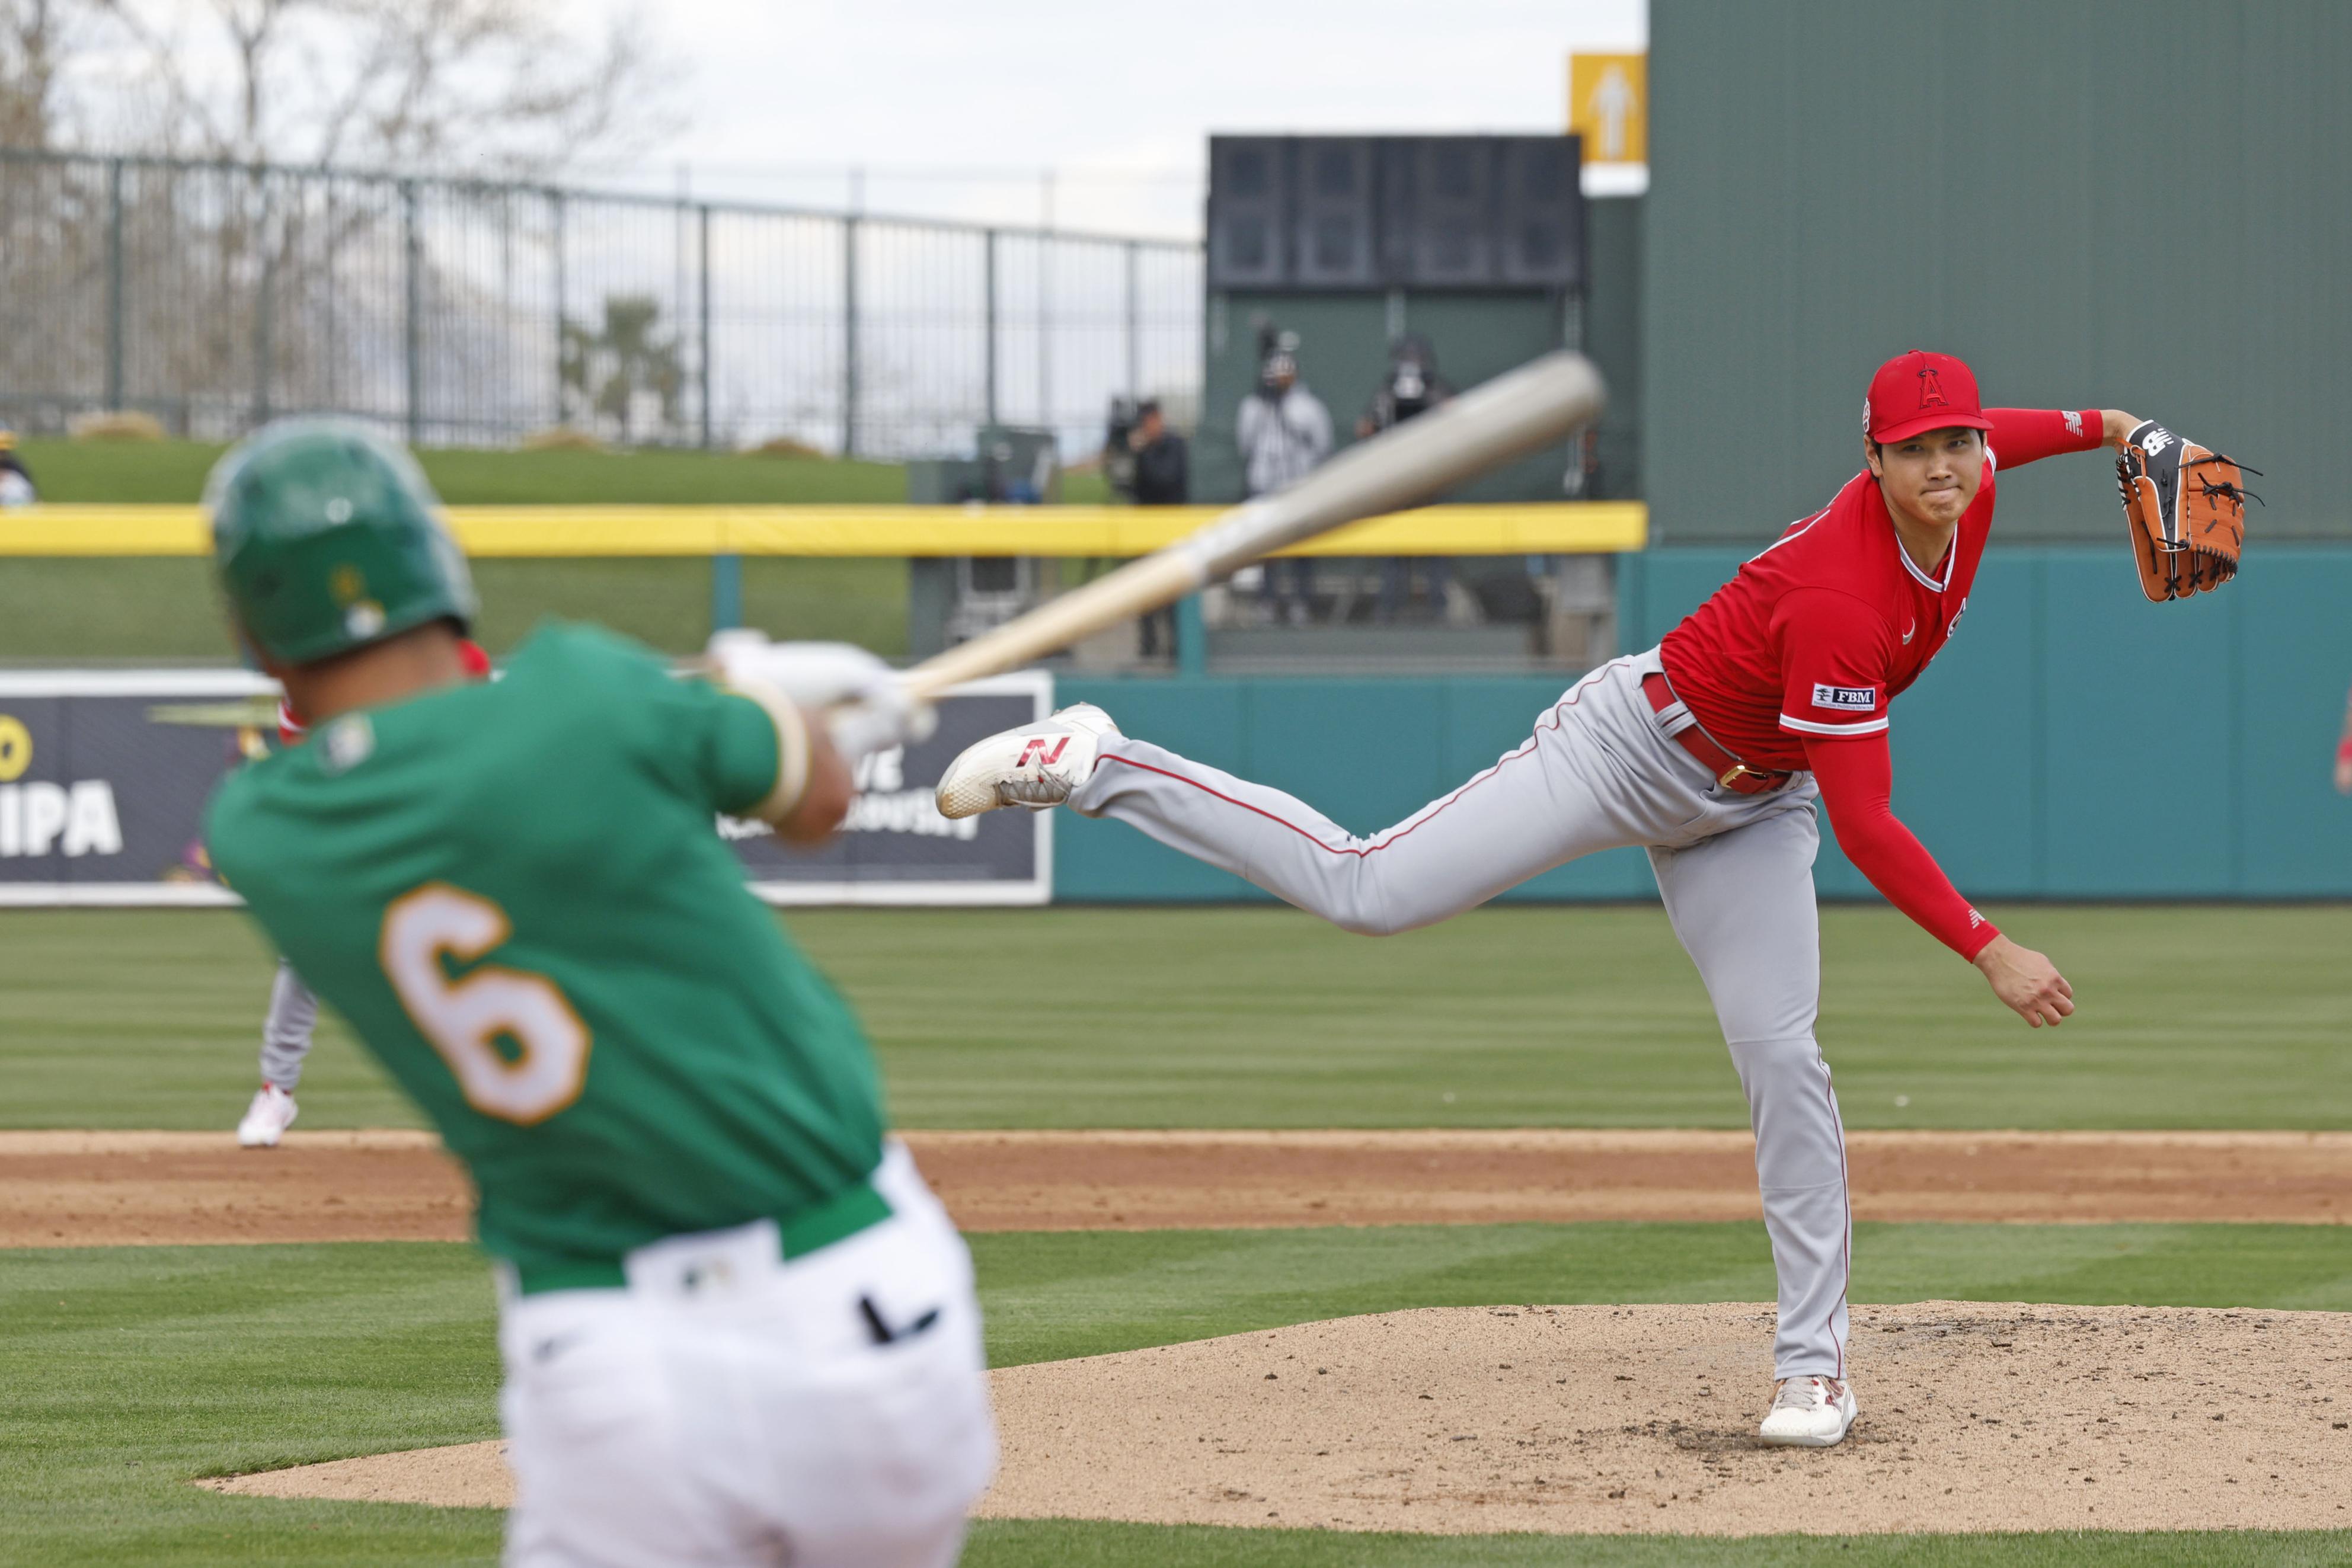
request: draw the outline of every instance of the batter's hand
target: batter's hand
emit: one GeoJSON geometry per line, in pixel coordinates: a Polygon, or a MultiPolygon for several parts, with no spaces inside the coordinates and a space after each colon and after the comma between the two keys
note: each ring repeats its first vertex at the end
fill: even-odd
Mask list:
{"type": "Polygon", "coordinates": [[[847,643],[807,642],[772,643],[756,630],[736,629],[713,633],[705,661],[731,684],[765,685],[810,711],[825,716],[834,745],[853,762],[870,752],[922,739],[930,733],[937,720],[931,706],[911,699],[896,669],[866,651],[847,643]]]}
{"type": "Polygon", "coordinates": [[[2021,947],[2005,936],[1997,936],[1973,959],[2000,1000],[2035,1028],[2058,1025],[2074,1010],[2072,988],[2043,954],[2021,947]]]}

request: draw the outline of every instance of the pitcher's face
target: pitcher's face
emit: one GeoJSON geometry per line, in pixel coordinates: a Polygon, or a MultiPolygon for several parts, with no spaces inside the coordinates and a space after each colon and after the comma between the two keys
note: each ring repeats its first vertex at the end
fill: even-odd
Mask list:
{"type": "Polygon", "coordinates": [[[1949,427],[1924,432],[1898,442],[1883,444],[1868,454],[1869,469],[1879,481],[1888,507],[1925,527],[1951,527],[1974,501],[1982,483],[1986,450],[1980,431],[1966,427],[1949,427]]]}

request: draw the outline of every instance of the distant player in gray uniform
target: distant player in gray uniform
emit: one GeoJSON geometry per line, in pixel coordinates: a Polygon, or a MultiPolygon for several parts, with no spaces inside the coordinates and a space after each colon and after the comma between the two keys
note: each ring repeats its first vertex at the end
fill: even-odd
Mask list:
{"type": "MultiPolygon", "coordinates": [[[[264,1021],[259,1059],[261,1081],[236,1132],[240,1147],[276,1148],[299,1113],[294,1092],[315,1039],[319,1000],[289,962],[280,958],[264,1021]]],[[[308,727],[288,698],[280,695],[277,718],[280,748],[300,744],[308,736],[308,727]]],[[[466,674],[476,679],[488,679],[492,665],[487,652],[469,637],[459,639],[459,654],[466,674]]]]}
{"type": "Polygon", "coordinates": [[[1866,465],[1823,510],[1794,525],[1656,647],[1594,670],[1538,718],[1528,740],[1460,788],[1381,833],[1357,838],[1297,799],[1124,736],[1100,708],[1080,704],[1036,728],[997,735],[966,751],[941,779],[939,803],[950,818],[1004,805],[1052,806],[1114,818],[1349,930],[1381,935],[1444,920],[1552,867],[1610,847],[1646,847],[1670,921],[1708,988],[1750,1106],[1761,1197],[1780,1281],[1775,1391],[1759,1434],[1767,1443],[1822,1448],[1842,1441],[1856,1412],[1846,1368],[1851,1230],[1842,1120],[1813,1030],[1820,1001],[1819,933],[1811,871],[1820,841],[1813,802],[1827,805],[1843,851],[1892,903],[1983,972],[1998,998],[2037,1028],[2073,1012],[2072,989],[2047,958],[2006,939],[1960,895],[1892,811],[1887,707],[1938,653],[1959,619],[1990,528],[1998,468],[2126,441],[2137,422],[2119,411],[1983,411],[1969,368],[1949,356],[1911,352],[1880,368],[1865,409],[1866,465]]]}

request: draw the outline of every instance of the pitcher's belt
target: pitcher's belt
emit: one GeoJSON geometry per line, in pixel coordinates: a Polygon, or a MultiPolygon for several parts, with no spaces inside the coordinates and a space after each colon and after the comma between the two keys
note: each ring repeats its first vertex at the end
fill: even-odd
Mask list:
{"type": "MultiPolygon", "coordinates": [[[[1786,786],[1795,776],[1794,771],[1752,768],[1715,741],[1697,722],[1695,714],[1689,727],[1671,737],[1702,764],[1723,788],[1746,795],[1766,794],[1786,786]]],[[[1654,712],[1662,713],[1680,701],[1664,672],[1653,672],[1643,676],[1642,687],[1654,712]]]]}
{"type": "MultiPolygon", "coordinates": [[[[889,1218],[893,1212],[888,1201],[868,1178],[777,1222],[782,1260],[789,1260],[840,1241],[889,1218]]],[[[523,1295],[562,1290],[623,1289],[628,1283],[622,1258],[550,1260],[516,1266],[516,1289],[523,1295]]]]}

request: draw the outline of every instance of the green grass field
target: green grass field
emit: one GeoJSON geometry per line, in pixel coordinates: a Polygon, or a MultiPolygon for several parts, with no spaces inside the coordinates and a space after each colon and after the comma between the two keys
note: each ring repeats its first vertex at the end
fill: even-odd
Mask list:
{"type": "MultiPolygon", "coordinates": [[[[234,663],[235,654],[208,561],[193,558],[7,558],[0,560],[0,664],[92,662],[115,666],[162,662],[234,663]]],[[[710,631],[711,567],[708,560],[673,558],[480,559],[472,568],[485,610],[477,633],[494,654],[503,654],[548,615],[589,619],[669,653],[699,650],[710,631]]],[[[907,570],[904,559],[815,559],[749,557],[742,563],[743,611],[748,622],[777,635],[853,642],[889,656],[906,652],[907,570]]]]}
{"type": "MultiPolygon", "coordinates": [[[[1745,1110],[1702,988],[1655,906],[1496,908],[1384,941],[1347,936],[1289,910],[1265,908],[794,913],[786,923],[852,997],[877,1042],[898,1120],[914,1127],[1110,1126],[1744,1125],[1745,1110]]],[[[2351,907],[2025,907],[1993,912],[2021,939],[2050,950],[2075,985],[2082,1011],[2062,1030],[2032,1031],[1993,1002],[1979,977],[1884,906],[1826,910],[1823,1040],[1849,1123],[1859,1127],[2340,1127],[2352,1123],[2351,907]],[[2200,963],[2182,964],[2178,950],[2193,924],[2200,963]]],[[[2,1125],[226,1126],[247,1096],[272,961],[251,925],[235,912],[0,912],[2,1125]]],[[[341,1028],[331,1022],[305,1083],[305,1126],[413,1124],[413,1115],[341,1028]]]]}
{"type": "MultiPolygon", "coordinates": [[[[188,1487],[189,1477],[496,1436],[492,1292],[478,1258],[465,1246],[411,1244],[60,1250],[11,1253],[0,1279],[0,1367],[11,1396],[0,1408],[0,1561],[48,1565],[489,1563],[496,1552],[497,1517],[484,1511],[222,1498],[188,1487]]],[[[1770,1260],[1752,1226],[1586,1226],[979,1236],[974,1242],[994,1364],[1016,1364],[1372,1311],[1505,1301],[1581,1301],[1769,1300],[1770,1260]]],[[[1828,1552],[1842,1564],[2325,1563],[2352,1552],[2352,1534],[2233,1537],[1870,1538],[1815,1543],[1333,1536],[1307,1531],[1181,1531],[1041,1521],[982,1525],[966,1562],[979,1568],[1034,1564],[1267,1564],[1772,1563],[1828,1552]]],[[[2198,1305],[2214,1301],[2273,1308],[2352,1307],[2352,1235],[2332,1227],[1871,1227],[1858,1238],[1856,1299],[1881,1301],[1938,1298],[2198,1305]]]]}
{"type": "MultiPolygon", "coordinates": [[[[1288,911],[1256,909],[799,913],[787,921],[869,1019],[901,1122],[913,1126],[1739,1125],[1744,1111],[1702,991],[1654,907],[1497,909],[1386,942],[1349,937],[1288,911]]],[[[490,1563],[499,1521],[484,1512],[216,1497],[185,1484],[194,1475],[487,1437],[496,1433],[491,1290],[471,1248],[415,1244],[0,1252],[0,1564],[490,1563]]],[[[2084,1010],[2061,1031],[2030,1031],[1993,1005],[1976,976],[1882,909],[1828,910],[1824,1039],[1855,1126],[2343,1126],[2352,1111],[2352,988],[2342,983],[2352,908],[2032,908],[1994,915],[2068,969],[2084,1010]],[[2205,958],[2193,969],[2176,956],[2190,922],[2205,958]]],[[[1495,1301],[1757,1301],[1771,1296],[1769,1253],[1755,1225],[1591,1224],[977,1236],[992,1362],[1017,1364],[1379,1310],[1495,1301]]],[[[272,960],[242,915],[223,912],[0,912],[0,1124],[21,1126],[226,1127],[247,1096],[272,960]]],[[[2352,1533],[1783,1539],[1416,1537],[1014,1521],[979,1526],[965,1561],[975,1567],[1517,1568],[1523,1564],[1860,1564],[1879,1567],[2352,1563],[2352,1533]]],[[[1856,1238],[1855,1300],[1974,1299],[2352,1311],[2352,1228],[2326,1227],[1863,1225],[1856,1238]]],[[[412,1124],[414,1116],[331,1021],[304,1083],[304,1126],[412,1124]]]]}

